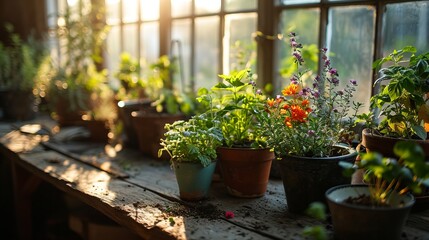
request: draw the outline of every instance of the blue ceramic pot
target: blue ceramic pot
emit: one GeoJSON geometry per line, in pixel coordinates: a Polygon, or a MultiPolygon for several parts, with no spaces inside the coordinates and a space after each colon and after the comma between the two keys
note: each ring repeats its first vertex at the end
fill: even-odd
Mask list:
{"type": "Polygon", "coordinates": [[[212,162],[209,166],[203,167],[200,163],[182,162],[173,162],[173,166],[179,188],[180,194],[180,198],[183,200],[192,201],[196,201],[201,200],[207,197],[210,187],[212,181],[212,177],[216,166],[216,162],[212,162]]]}

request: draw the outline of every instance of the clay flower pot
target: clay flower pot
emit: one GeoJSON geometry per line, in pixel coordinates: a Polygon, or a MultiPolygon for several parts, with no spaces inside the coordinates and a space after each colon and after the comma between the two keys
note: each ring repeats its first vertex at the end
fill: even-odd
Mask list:
{"type": "Polygon", "coordinates": [[[229,194],[233,196],[247,198],[260,197],[264,195],[266,191],[269,178],[272,161],[275,157],[273,152],[268,149],[233,148],[219,147],[217,150],[221,174],[225,185],[229,194]]]}

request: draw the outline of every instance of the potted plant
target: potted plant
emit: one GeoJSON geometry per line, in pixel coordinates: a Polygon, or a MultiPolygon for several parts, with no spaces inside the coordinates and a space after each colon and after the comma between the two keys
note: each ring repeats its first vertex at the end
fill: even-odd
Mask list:
{"type": "Polygon", "coordinates": [[[125,133],[125,142],[127,146],[138,147],[138,141],[137,134],[132,122],[132,112],[137,111],[143,108],[150,108],[151,100],[146,96],[145,87],[145,81],[140,76],[140,65],[139,61],[126,52],[123,52],[120,57],[119,69],[115,72],[114,76],[119,82],[119,87],[115,93],[118,107],[118,117],[120,121],[116,124],[119,125],[118,129],[125,133]]]}
{"type": "Polygon", "coordinates": [[[302,45],[297,42],[297,37],[295,33],[289,34],[292,51],[298,71],[291,78],[291,83],[282,90],[282,94],[273,99],[271,98],[266,101],[266,111],[262,111],[258,116],[265,136],[269,146],[274,148],[283,181],[287,201],[288,211],[296,213],[302,213],[310,203],[318,201],[323,202],[325,191],[330,187],[351,182],[349,178],[343,177],[341,168],[337,165],[339,161],[346,161],[354,163],[357,153],[351,145],[351,141],[355,135],[352,130],[355,121],[354,117],[362,104],[351,101],[357,84],[355,80],[350,80],[345,86],[340,84],[339,75],[336,69],[332,67],[325,48],[321,50],[321,56],[324,62],[321,74],[316,76],[310,81],[311,72],[303,69],[304,60],[301,54],[302,45]]]}
{"type": "MultiPolygon", "coordinates": [[[[399,141],[412,141],[420,145],[423,149],[425,153],[426,159],[429,159],[429,143],[424,124],[429,122],[429,107],[428,103],[429,81],[429,51],[415,56],[416,48],[409,46],[399,50],[395,50],[387,56],[377,60],[373,63],[373,68],[379,70],[381,76],[376,81],[374,86],[381,85],[379,92],[371,97],[371,113],[365,113],[358,116],[365,124],[366,128],[362,132],[362,144],[366,149],[366,151],[374,151],[382,154],[387,157],[395,157],[393,150],[394,145],[399,141]],[[373,113],[380,112],[374,121],[373,113]],[[381,67],[386,63],[391,64],[386,67],[381,67]],[[405,56],[412,55],[408,58],[405,56]]],[[[429,206],[429,189],[418,195],[416,207],[427,205],[429,206]]],[[[363,171],[358,171],[353,178],[355,183],[362,182],[363,171]]]]}
{"type": "Polygon", "coordinates": [[[158,153],[160,157],[164,151],[168,153],[171,165],[174,170],[178,184],[180,193],[180,199],[194,201],[203,199],[207,197],[213,174],[215,169],[217,156],[216,152],[216,148],[222,144],[222,132],[215,122],[211,121],[203,115],[197,115],[186,121],[182,120],[176,121],[174,123],[165,125],[166,132],[161,140],[161,148],[158,153]]]}
{"type": "Polygon", "coordinates": [[[347,162],[340,162],[341,166],[345,168],[345,173],[350,175],[358,169],[365,169],[364,179],[367,184],[358,184],[354,185],[350,184],[337,186],[330,188],[326,193],[326,197],[331,214],[335,236],[339,239],[401,239],[402,233],[402,229],[406,221],[409,212],[415,201],[414,197],[410,192],[421,192],[425,187],[429,186],[429,163],[425,161],[425,155],[421,146],[413,142],[407,141],[400,141],[395,144],[393,151],[397,157],[393,158],[385,157],[378,152],[361,153],[361,161],[355,165],[347,162]]]}
{"type": "Polygon", "coordinates": [[[1,91],[0,107],[3,111],[3,118],[9,120],[29,120],[34,118],[36,110],[39,91],[40,67],[47,55],[47,52],[43,42],[31,36],[23,41],[20,36],[14,32],[14,28],[12,24],[6,22],[5,27],[9,35],[10,42],[4,44],[0,42],[0,93],[1,91]]]}
{"type": "MultiPolygon", "coordinates": [[[[193,97],[193,93],[187,92],[179,92],[174,87],[172,73],[175,67],[171,62],[168,56],[165,55],[160,57],[157,61],[150,66],[151,72],[147,78],[146,83],[145,91],[150,101],[151,107],[141,109],[132,113],[132,121],[137,133],[139,150],[143,153],[154,158],[158,158],[158,151],[160,148],[160,140],[165,132],[164,125],[168,123],[170,124],[178,120],[184,120],[196,113],[196,105],[193,97]]],[[[168,159],[168,155],[164,154],[159,157],[164,160],[168,159]]]]}
{"type": "Polygon", "coordinates": [[[373,119],[372,114],[363,114],[358,117],[366,123],[367,128],[363,130],[363,145],[369,150],[373,150],[382,153],[383,155],[393,157],[393,147],[396,141],[406,139],[414,139],[417,143],[421,144],[427,156],[429,156],[429,148],[427,131],[425,129],[424,124],[429,122],[429,105],[427,104],[429,88],[429,83],[427,80],[429,77],[429,51],[415,56],[416,48],[409,46],[399,50],[395,50],[387,56],[377,60],[373,63],[373,68],[379,70],[381,77],[375,81],[374,86],[381,85],[379,92],[371,97],[371,108],[372,112],[379,112],[377,117],[378,125],[373,119]],[[412,54],[408,60],[404,60],[406,54],[412,54]],[[384,63],[389,63],[390,66],[382,68],[384,63]],[[390,144],[379,144],[380,140],[390,144]],[[377,147],[382,145],[384,148],[377,147]],[[384,81],[388,83],[383,85],[384,81]]]}
{"type": "Polygon", "coordinates": [[[51,62],[53,74],[48,84],[47,99],[50,105],[53,116],[61,126],[76,125],[87,127],[91,134],[91,140],[107,141],[107,134],[113,121],[116,117],[116,113],[114,103],[114,93],[107,81],[107,70],[102,67],[101,47],[109,29],[100,21],[97,20],[98,13],[103,10],[99,6],[88,3],[80,1],[81,10],[77,15],[67,8],[65,12],[61,17],[62,20],[56,31],[58,40],[62,43],[60,50],[63,54],[61,59],[52,58],[51,62]]]}
{"type": "Polygon", "coordinates": [[[265,97],[260,91],[255,88],[256,84],[249,69],[243,69],[243,70],[231,72],[230,75],[220,75],[223,81],[212,87],[210,92],[206,89],[200,89],[199,94],[200,94],[199,101],[208,109],[206,113],[218,121],[223,135],[223,145],[217,148],[218,154],[220,172],[229,194],[239,197],[259,197],[264,195],[267,187],[272,160],[274,159],[274,154],[266,144],[265,140],[260,133],[261,129],[254,114],[263,111],[265,97]]]}

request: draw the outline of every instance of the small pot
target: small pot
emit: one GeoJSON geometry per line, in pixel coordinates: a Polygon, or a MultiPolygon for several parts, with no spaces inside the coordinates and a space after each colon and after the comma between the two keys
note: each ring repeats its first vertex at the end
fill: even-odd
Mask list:
{"type": "Polygon", "coordinates": [[[200,163],[184,162],[177,162],[173,161],[173,167],[176,177],[179,189],[180,195],[180,199],[188,201],[196,201],[201,200],[207,198],[210,187],[212,181],[212,177],[216,166],[216,162],[212,162],[211,164],[204,168],[200,163]]]}
{"type": "Polygon", "coordinates": [[[415,202],[414,196],[410,194],[398,196],[398,202],[393,204],[394,207],[384,207],[362,206],[343,202],[349,197],[356,197],[363,194],[369,195],[369,189],[367,185],[359,184],[353,185],[347,184],[333,187],[326,191],[326,197],[332,218],[335,238],[341,240],[377,240],[382,239],[397,240],[401,239],[402,229],[405,224],[410,211],[415,202]],[[397,204],[400,202],[404,203],[401,205],[397,204]]]}
{"type": "Polygon", "coordinates": [[[234,148],[220,147],[217,150],[222,178],[229,194],[236,197],[249,198],[260,197],[264,195],[266,191],[268,183],[272,161],[275,157],[273,152],[268,149],[235,148],[234,148]]]}

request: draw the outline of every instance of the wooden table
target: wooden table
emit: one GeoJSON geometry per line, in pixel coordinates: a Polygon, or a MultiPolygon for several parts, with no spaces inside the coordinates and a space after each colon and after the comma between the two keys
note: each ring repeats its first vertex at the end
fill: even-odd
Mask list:
{"type": "MultiPolygon", "coordinates": [[[[282,182],[277,179],[270,180],[265,197],[250,199],[236,198],[228,195],[221,180],[213,181],[209,199],[197,203],[181,201],[178,195],[178,189],[174,174],[166,161],[156,160],[145,157],[137,150],[127,149],[116,149],[102,144],[80,141],[61,142],[52,135],[42,135],[21,128],[25,123],[2,123],[0,125],[0,155],[2,161],[7,161],[12,171],[16,219],[20,239],[32,239],[31,231],[33,224],[31,217],[31,196],[41,182],[46,182],[73,198],[85,203],[144,239],[304,239],[302,232],[306,226],[322,225],[328,229],[328,233],[332,236],[332,227],[329,222],[321,222],[306,216],[288,213],[282,182]],[[229,219],[225,217],[225,211],[232,211],[235,216],[229,219]]],[[[403,234],[403,239],[429,239],[429,210],[421,212],[411,213],[403,234]]],[[[33,121],[34,123],[41,124],[51,132],[54,127],[49,119],[44,118],[33,121]]]]}

